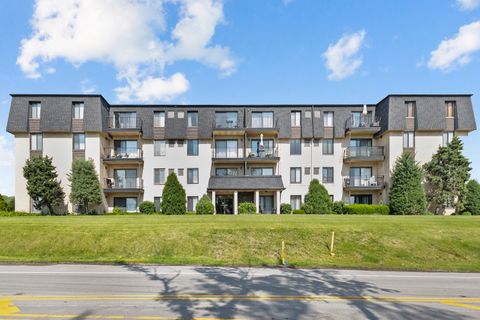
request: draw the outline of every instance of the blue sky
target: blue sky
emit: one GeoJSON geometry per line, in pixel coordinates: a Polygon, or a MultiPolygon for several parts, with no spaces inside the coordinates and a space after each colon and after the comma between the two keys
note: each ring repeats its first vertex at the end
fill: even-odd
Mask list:
{"type": "MultiPolygon", "coordinates": [[[[153,3],[140,0],[27,0],[21,1],[3,1],[0,5],[0,152],[1,194],[13,194],[14,175],[12,163],[13,138],[5,130],[11,93],[101,93],[109,102],[167,103],[376,103],[389,93],[472,93],[478,124],[480,115],[480,0],[369,1],[267,0],[166,0],[153,3]]],[[[465,153],[473,163],[472,176],[480,180],[480,132],[475,132],[465,139],[465,153]]]]}

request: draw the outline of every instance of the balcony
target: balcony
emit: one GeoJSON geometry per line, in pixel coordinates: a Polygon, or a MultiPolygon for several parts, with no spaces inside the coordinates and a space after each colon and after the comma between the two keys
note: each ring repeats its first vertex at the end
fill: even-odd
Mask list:
{"type": "Polygon", "coordinates": [[[344,189],[350,191],[354,191],[358,190],[360,191],[377,190],[381,190],[385,188],[384,176],[350,176],[348,177],[344,177],[344,189]]]}
{"type": "Polygon", "coordinates": [[[214,191],[225,190],[240,190],[245,191],[247,190],[251,191],[258,190],[284,190],[283,182],[282,181],[282,177],[278,175],[272,175],[270,176],[211,176],[209,182],[208,186],[208,190],[214,191]]]}
{"type": "Polygon", "coordinates": [[[247,161],[250,162],[271,162],[271,161],[275,162],[279,160],[278,152],[277,148],[267,148],[263,150],[257,150],[254,152],[250,152],[247,157],[247,161]]]}
{"type": "Polygon", "coordinates": [[[117,163],[122,164],[135,164],[143,162],[143,154],[142,149],[133,149],[126,148],[128,149],[122,149],[106,148],[104,151],[104,157],[103,159],[104,163],[109,163],[113,164],[117,163]]]}
{"type": "Polygon", "coordinates": [[[228,136],[230,135],[234,136],[243,135],[245,131],[244,126],[239,124],[238,120],[234,119],[215,119],[213,125],[213,134],[216,135],[228,136]]]}
{"type": "Polygon", "coordinates": [[[136,177],[138,178],[124,178],[120,179],[108,178],[105,179],[104,188],[104,193],[143,193],[143,179],[136,177]]]}
{"type": "Polygon", "coordinates": [[[256,123],[252,121],[251,125],[248,127],[246,129],[247,134],[255,136],[257,135],[264,134],[276,135],[279,131],[279,128],[278,123],[279,119],[273,120],[273,119],[270,121],[266,121],[264,120],[261,122],[256,123]]]}
{"type": "Polygon", "coordinates": [[[137,136],[141,134],[142,128],[142,122],[140,118],[129,116],[114,116],[107,118],[107,131],[113,136],[137,136]]]}
{"type": "Polygon", "coordinates": [[[378,146],[380,147],[373,147],[368,146],[364,147],[349,147],[345,149],[344,156],[344,163],[350,163],[371,162],[382,161],[385,159],[384,152],[384,147],[378,146]]]}
{"type": "Polygon", "coordinates": [[[236,147],[232,148],[214,148],[212,151],[212,160],[215,162],[242,162],[244,161],[243,150],[240,148],[236,147]]]}
{"type": "Polygon", "coordinates": [[[365,116],[363,115],[360,117],[352,117],[347,120],[345,126],[345,131],[351,134],[374,134],[380,131],[381,128],[379,119],[374,119],[369,115],[365,116]]]}

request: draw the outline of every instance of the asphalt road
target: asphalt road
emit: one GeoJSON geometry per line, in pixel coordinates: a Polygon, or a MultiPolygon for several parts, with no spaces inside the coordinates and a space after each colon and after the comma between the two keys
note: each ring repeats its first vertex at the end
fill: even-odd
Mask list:
{"type": "Polygon", "coordinates": [[[0,319],[161,319],[391,319],[480,319],[480,274],[446,273],[390,272],[318,269],[314,270],[295,269],[238,268],[154,266],[56,265],[34,266],[16,265],[0,266],[0,319]]]}

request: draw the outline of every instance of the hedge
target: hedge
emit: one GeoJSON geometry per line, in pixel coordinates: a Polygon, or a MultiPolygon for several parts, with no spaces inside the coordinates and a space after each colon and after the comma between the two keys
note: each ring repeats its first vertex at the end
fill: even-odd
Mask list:
{"type": "Polygon", "coordinates": [[[37,213],[22,212],[16,211],[0,211],[0,217],[6,217],[25,216],[40,216],[44,215],[47,216],[45,214],[37,213]]]}
{"type": "Polygon", "coordinates": [[[369,214],[387,215],[391,212],[390,211],[389,207],[386,205],[378,205],[358,204],[353,204],[349,205],[345,205],[343,210],[345,214],[370,215],[369,214]]]}
{"type": "Polygon", "coordinates": [[[255,214],[256,212],[256,206],[254,203],[248,202],[242,202],[244,203],[240,203],[238,207],[238,213],[241,214],[255,214]]]}
{"type": "Polygon", "coordinates": [[[144,201],[140,204],[139,209],[139,211],[144,214],[152,214],[156,212],[155,204],[153,202],[149,201],[144,201]]]}
{"type": "Polygon", "coordinates": [[[292,208],[291,204],[287,203],[282,203],[280,206],[280,213],[283,214],[291,214],[292,212],[292,208]]]}
{"type": "Polygon", "coordinates": [[[297,210],[293,210],[293,214],[305,214],[305,211],[301,209],[295,209],[297,210]]]}

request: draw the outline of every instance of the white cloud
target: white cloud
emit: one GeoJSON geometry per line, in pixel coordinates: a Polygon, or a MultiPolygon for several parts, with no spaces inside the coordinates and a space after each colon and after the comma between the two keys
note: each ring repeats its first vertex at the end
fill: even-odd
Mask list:
{"type": "Polygon", "coordinates": [[[0,154],[2,155],[0,158],[0,167],[13,167],[14,162],[14,158],[13,145],[12,141],[9,139],[4,135],[0,135],[0,154]]]}
{"type": "Polygon", "coordinates": [[[480,6],[480,0],[458,0],[456,1],[459,8],[464,11],[473,10],[480,6]]]}
{"type": "Polygon", "coordinates": [[[85,79],[80,82],[81,90],[81,92],[84,94],[90,94],[95,93],[97,89],[96,88],[89,79],[85,79]]]}
{"type": "Polygon", "coordinates": [[[336,43],[330,45],[323,55],[326,60],[326,66],[329,71],[328,80],[340,80],[350,76],[359,68],[362,63],[362,58],[357,55],[361,47],[366,33],[364,29],[357,32],[343,35],[336,43]]]}
{"type": "Polygon", "coordinates": [[[480,20],[467,25],[460,27],[458,33],[452,38],[441,41],[438,47],[432,52],[427,66],[431,69],[449,70],[454,67],[464,65],[470,62],[472,54],[480,50],[480,20]]]}
{"type": "Polygon", "coordinates": [[[56,69],[52,67],[48,67],[46,70],[47,75],[48,74],[52,74],[56,73],[56,69]]]}
{"type": "MultiPolygon", "coordinates": [[[[235,71],[237,63],[228,48],[211,43],[217,26],[224,22],[223,9],[223,0],[160,0],[156,1],[142,0],[36,0],[35,10],[32,20],[32,36],[22,41],[17,63],[28,78],[41,78],[40,66],[56,59],[63,59],[76,66],[89,61],[94,61],[113,65],[117,71],[117,78],[121,81],[125,81],[130,88],[132,83],[150,83],[152,78],[165,79],[165,67],[181,60],[193,60],[216,68],[225,76],[235,71]],[[165,2],[174,5],[179,9],[178,20],[173,26],[168,26],[164,6],[165,2]]],[[[168,86],[156,89],[162,94],[149,94],[152,98],[163,96],[170,98],[174,95],[166,94],[165,90],[175,88],[165,81],[158,84],[168,86]]],[[[116,92],[123,92],[124,87],[120,86],[116,92]]],[[[120,95],[119,100],[126,95],[120,95]]],[[[132,92],[131,97],[137,96],[132,92]]]]}
{"type": "Polygon", "coordinates": [[[296,0],[283,0],[283,4],[286,6],[295,1],[296,0]]]}

